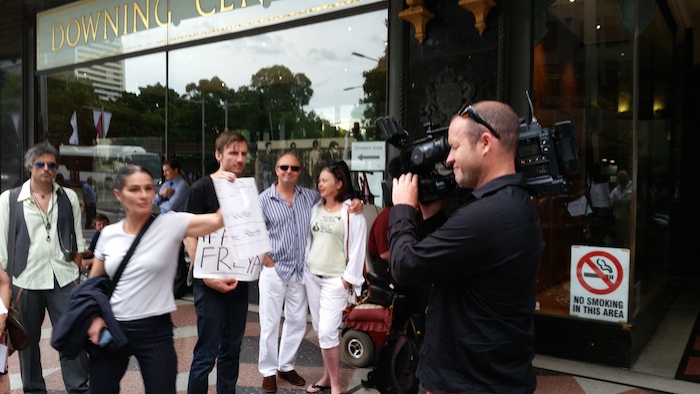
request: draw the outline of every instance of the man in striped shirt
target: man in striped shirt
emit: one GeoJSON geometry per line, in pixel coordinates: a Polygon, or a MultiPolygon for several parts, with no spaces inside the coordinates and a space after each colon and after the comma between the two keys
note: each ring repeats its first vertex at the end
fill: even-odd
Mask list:
{"type": "MultiPolygon", "coordinates": [[[[264,218],[269,234],[272,250],[264,256],[262,269],[259,280],[259,309],[260,323],[259,370],[263,377],[262,387],[265,392],[272,393],[277,391],[276,375],[296,386],[305,386],[305,381],[295,370],[297,352],[306,331],[308,304],[303,283],[307,237],[310,231],[310,219],[312,208],[320,198],[319,192],[297,186],[301,171],[300,161],[294,153],[286,153],[277,160],[275,168],[277,181],[261,193],[259,197],[264,218]],[[284,326],[278,348],[279,325],[283,306],[285,314],[284,326]]],[[[362,202],[358,199],[354,199],[350,210],[359,213],[362,209],[362,202]]]]}

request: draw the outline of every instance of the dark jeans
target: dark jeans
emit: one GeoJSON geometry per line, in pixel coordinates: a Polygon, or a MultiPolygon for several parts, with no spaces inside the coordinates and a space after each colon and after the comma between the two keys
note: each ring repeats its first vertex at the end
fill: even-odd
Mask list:
{"type": "Polygon", "coordinates": [[[96,203],[89,203],[85,202],[85,211],[86,215],[85,224],[84,228],[87,229],[93,228],[94,223],[93,222],[95,218],[96,214],[96,203]]]}
{"type": "Polygon", "coordinates": [[[176,393],[177,357],[174,347],[173,338],[173,326],[170,314],[158,316],[132,321],[120,322],[120,326],[124,331],[128,339],[128,344],[118,351],[114,352],[101,352],[97,355],[90,357],[90,391],[94,393],[107,394],[120,392],[120,382],[126,372],[130,356],[134,355],[138,361],[144,382],[145,393],[176,393]]]}
{"type": "Polygon", "coordinates": [[[188,394],[204,394],[208,392],[208,377],[216,362],[217,368],[217,394],[231,393],[235,394],[239,370],[239,359],[241,347],[245,331],[248,305],[248,282],[239,282],[236,289],[227,293],[221,293],[206,286],[201,279],[195,279],[193,283],[193,291],[197,321],[198,337],[190,370],[188,389],[188,394]]]}
{"type": "Polygon", "coordinates": [[[175,298],[182,298],[190,289],[187,285],[187,279],[189,271],[189,267],[187,262],[185,259],[185,252],[184,245],[181,245],[178,261],[178,267],[176,272],[176,276],[174,282],[174,287],[173,291],[175,298]]]}
{"type": "MultiPolygon", "coordinates": [[[[53,326],[57,323],[63,313],[71,292],[76,286],[75,282],[60,288],[54,278],[54,289],[48,290],[31,290],[23,289],[16,304],[20,315],[20,320],[29,334],[30,346],[26,349],[18,352],[19,356],[21,374],[24,393],[46,393],[46,386],[42,371],[42,357],[40,345],[42,325],[47,312],[53,326]]],[[[73,394],[88,392],[88,358],[87,353],[83,351],[77,358],[70,360],[60,356],[61,373],[67,392],[73,394]]]]}

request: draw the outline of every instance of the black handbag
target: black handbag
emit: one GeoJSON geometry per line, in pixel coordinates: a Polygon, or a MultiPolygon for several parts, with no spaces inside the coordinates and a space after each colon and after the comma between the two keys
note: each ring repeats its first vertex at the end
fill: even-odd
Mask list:
{"type": "MultiPolygon", "coordinates": [[[[21,289],[18,289],[16,297],[12,297],[8,311],[5,328],[9,356],[16,350],[21,350],[25,349],[29,346],[30,342],[28,334],[19,319],[19,313],[15,307],[18,298],[21,293],[21,289]]],[[[10,288],[14,296],[16,288],[12,285],[12,277],[14,257],[14,252],[16,221],[16,212],[17,200],[21,187],[17,187],[10,190],[9,201],[9,218],[8,249],[8,256],[7,273],[10,279],[10,288]]]]}
{"type": "Polygon", "coordinates": [[[8,355],[11,355],[16,350],[23,350],[29,347],[30,342],[28,334],[18,318],[19,314],[17,310],[11,307],[8,311],[5,327],[5,331],[7,334],[8,355]]]}

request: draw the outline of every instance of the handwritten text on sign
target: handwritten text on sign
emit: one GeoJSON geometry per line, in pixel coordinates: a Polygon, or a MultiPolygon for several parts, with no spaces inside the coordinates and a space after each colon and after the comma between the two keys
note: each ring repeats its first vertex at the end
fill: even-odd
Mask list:
{"type": "Polygon", "coordinates": [[[263,254],[271,250],[269,239],[258,197],[257,188],[254,177],[237,178],[233,183],[221,178],[214,181],[217,196],[222,210],[225,226],[234,247],[228,251],[234,253],[237,260],[242,260],[249,257],[263,254]]]}
{"type": "Polygon", "coordinates": [[[223,228],[220,230],[198,239],[196,255],[194,262],[193,272],[194,278],[211,278],[234,277],[241,281],[253,281],[258,279],[261,268],[262,258],[262,254],[246,258],[240,259],[236,258],[232,251],[237,247],[233,244],[235,235],[223,228]]]}

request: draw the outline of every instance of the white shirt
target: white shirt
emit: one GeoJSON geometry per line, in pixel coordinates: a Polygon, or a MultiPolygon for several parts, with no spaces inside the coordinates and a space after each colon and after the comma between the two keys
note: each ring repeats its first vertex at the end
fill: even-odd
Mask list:
{"type": "MultiPolygon", "coordinates": [[[[78,279],[79,269],[73,261],[66,261],[59,244],[58,229],[57,189],[62,189],[66,194],[72,206],[77,247],[78,252],[85,250],[86,244],[83,236],[81,220],[82,220],[80,202],[76,193],[71,188],[63,188],[56,183],[53,184],[53,193],[49,195],[48,218],[51,225],[48,231],[40,210],[33,202],[30,190],[29,179],[23,185],[16,201],[23,201],[23,206],[25,221],[30,239],[26,269],[13,281],[13,285],[22,288],[34,290],[48,290],[54,288],[54,277],[61,288],[78,279]],[[46,240],[49,235],[50,241],[46,240]]],[[[7,247],[9,228],[9,201],[10,189],[0,194],[0,258],[3,268],[7,269],[8,252],[7,247]]]]}
{"type": "MultiPolygon", "coordinates": [[[[126,266],[110,300],[113,312],[118,321],[129,321],[162,315],[176,310],[173,292],[173,283],[178,262],[180,247],[193,214],[181,212],[170,212],[158,216],[147,230],[126,266]]],[[[113,277],[136,236],[124,233],[124,220],[107,226],[102,230],[94,253],[97,258],[105,262],[105,271],[113,277]]]]}

